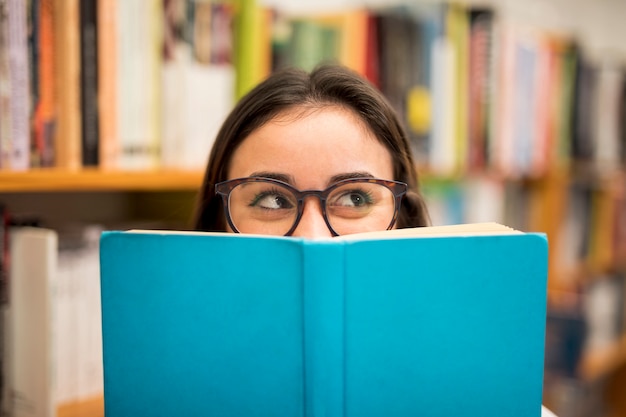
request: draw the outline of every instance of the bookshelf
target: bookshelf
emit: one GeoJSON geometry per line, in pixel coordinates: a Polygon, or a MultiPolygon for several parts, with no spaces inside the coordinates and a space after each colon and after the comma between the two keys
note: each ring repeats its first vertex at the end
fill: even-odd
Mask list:
{"type": "Polygon", "coordinates": [[[95,168],[85,168],[73,171],[52,168],[50,169],[33,169],[22,172],[0,171],[0,201],[18,221],[35,221],[45,227],[59,228],[70,227],[77,225],[99,224],[106,228],[152,227],[189,229],[195,202],[196,194],[203,181],[203,172],[167,169],[148,171],[106,171],[95,168]]]}
{"type": "Polygon", "coordinates": [[[23,172],[0,171],[0,193],[61,192],[81,192],[114,191],[124,192],[137,191],[153,192],[166,191],[197,191],[202,183],[203,173],[199,171],[166,170],[146,171],[102,171],[95,168],[72,171],[57,169],[34,169],[23,172]]]}

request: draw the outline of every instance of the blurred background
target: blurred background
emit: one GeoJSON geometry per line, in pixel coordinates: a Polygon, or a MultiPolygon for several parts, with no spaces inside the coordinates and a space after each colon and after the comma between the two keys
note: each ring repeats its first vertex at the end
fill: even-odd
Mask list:
{"type": "Polygon", "coordinates": [[[379,88],[397,110],[409,133],[433,224],[495,221],[526,231],[547,232],[550,244],[549,295],[545,364],[544,403],[561,417],[626,417],[626,101],[626,0],[490,0],[455,3],[432,0],[0,0],[0,285],[3,316],[0,343],[2,411],[6,416],[103,416],[98,254],[98,238],[101,230],[136,228],[189,229],[195,196],[214,137],[225,115],[242,95],[277,68],[291,65],[309,69],[322,62],[339,62],[354,69],[379,88]]]}

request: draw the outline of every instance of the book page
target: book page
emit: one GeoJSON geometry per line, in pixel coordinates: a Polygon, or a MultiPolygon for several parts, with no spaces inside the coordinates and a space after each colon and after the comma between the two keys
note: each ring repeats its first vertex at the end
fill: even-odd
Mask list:
{"type": "Polygon", "coordinates": [[[368,232],[342,236],[338,238],[345,240],[378,239],[409,237],[466,236],[484,235],[513,234],[517,234],[524,233],[510,227],[494,222],[488,222],[484,223],[477,223],[435,226],[396,229],[374,232],[368,232]]]}
{"type": "MultiPolygon", "coordinates": [[[[323,238],[320,240],[332,239],[349,240],[397,238],[407,237],[462,236],[487,235],[508,234],[515,234],[524,233],[507,226],[493,222],[488,222],[484,223],[475,223],[435,226],[419,227],[370,232],[358,233],[331,238],[323,238]]],[[[252,234],[238,234],[223,232],[182,231],[164,230],[155,230],[131,229],[126,232],[133,233],[160,234],[172,234],[228,236],[257,237],[275,237],[280,238],[285,236],[276,236],[252,234]]]]}

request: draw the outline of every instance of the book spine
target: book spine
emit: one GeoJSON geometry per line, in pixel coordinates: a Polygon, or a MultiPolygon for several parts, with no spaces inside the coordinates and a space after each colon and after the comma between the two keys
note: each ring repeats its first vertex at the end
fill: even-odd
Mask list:
{"type": "Polygon", "coordinates": [[[58,237],[54,230],[26,227],[17,227],[10,230],[11,265],[10,270],[11,281],[10,292],[11,302],[8,313],[10,365],[9,369],[10,399],[9,407],[13,410],[13,417],[39,416],[46,417],[53,416],[55,407],[52,387],[53,357],[51,321],[52,308],[50,295],[57,268],[57,259],[58,237]]]}
{"type": "Polygon", "coordinates": [[[495,134],[490,151],[494,168],[503,175],[513,177],[514,172],[513,165],[513,117],[516,69],[515,50],[515,41],[516,33],[512,25],[508,24],[503,26],[499,35],[498,47],[497,78],[496,98],[498,109],[498,115],[494,120],[494,132],[495,134]]]}
{"type": "Polygon", "coordinates": [[[372,12],[367,12],[365,56],[365,62],[364,75],[376,88],[380,88],[380,73],[379,75],[380,64],[378,42],[378,17],[372,12]]]}
{"type": "Polygon", "coordinates": [[[535,94],[533,106],[534,117],[535,121],[532,133],[534,137],[533,144],[534,150],[532,166],[533,173],[545,173],[549,164],[548,158],[549,152],[549,133],[550,119],[549,115],[550,91],[550,68],[552,60],[550,51],[546,44],[545,40],[540,39],[537,51],[537,58],[536,79],[534,88],[535,94]]]}
{"type": "Polygon", "coordinates": [[[43,150],[43,145],[38,135],[35,127],[36,119],[36,109],[39,103],[41,95],[40,75],[41,71],[41,65],[40,54],[41,50],[40,39],[41,26],[40,15],[40,0],[34,0],[27,3],[27,34],[28,56],[29,80],[29,144],[28,148],[29,152],[29,168],[41,167],[41,157],[43,150]]]}
{"type": "MultiPolygon", "coordinates": [[[[9,212],[6,206],[0,203],[0,305],[8,304],[8,279],[9,257],[9,237],[8,233],[9,217],[9,212]]],[[[0,374],[4,376],[4,369],[0,367],[0,374]]],[[[0,394],[2,391],[2,381],[0,378],[0,394]]],[[[0,345],[4,342],[3,338],[0,338],[0,345]]],[[[3,358],[0,354],[0,359],[4,359],[3,358]]]]}
{"type": "Polygon", "coordinates": [[[38,78],[39,92],[38,103],[34,109],[35,113],[34,126],[35,141],[39,148],[39,162],[42,167],[51,167],[54,163],[54,133],[56,125],[56,106],[55,99],[56,95],[55,74],[55,58],[54,35],[55,25],[54,6],[52,0],[40,0],[39,22],[40,26],[39,35],[39,65],[38,78]]]}
{"type": "Polygon", "coordinates": [[[257,77],[257,70],[255,66],[257,55],[255,48],[259,46],[255,40],[259,34],[260,28],[258,27],[259,19],[257,19],[258,7],[257,0],[241,0],[234,21],[234,42],[236,78],[235,95],[237,99],[240,98],[251,89],[260,81],[257,77]]]}
{"type": "Polygon", "coordinates": [[[594,99],[595,109],[595,117],[596,121],[593,132],[594,141],[593,145],[594,153],[594,163],[599,171],[609,172],[619,170],[620,162],[620,134],[619,129],[621,88],[624,81],[624,74],[622,69],[618,66],[609,64],[605,64],[598,70],[597,77],[597,86],[594,99]]]}
{"type": "Polygon", "coordinates": [[[97,34],[98,56],[97,60],[98,84],[99,138],[99,164],[101,169],[112,169],[116,167],[119,159],[119,146],[118,125],[116,105],[117,95],[117,62],[118,58],[117,35],[117,12],[118,4],[117,0],[101,0],[96,3],[98,8],[97,15],[97,34]]]}
{"type": "MultiPolygon", "coordinates": [[[[592,148],[593,114],[593,97],[595,78],[596,73],[590,62],[581,56],[577,63],[577,67],[575,73],[575,84],[574,117],[572,137],[572,158],[581,161],[587,161],[591,160],[593,152],[592,148]]],[[[626,125],[623,130],[626,135],[626,125]]],[[[626,116],[622,120],[626,120],[626,116]]]]}
{"type": "Polygon", "coordinates": [[[58,92],[57,96],[58,112],[58,129],[55,135],[55,166],[68,169],[78,169],[81,165],[81,133],[80,84],[80,52],[79,19],[79,0],[54,0],[55,15],[57,19],[55,29],[55,48],[57,55],[56,79],[58,92]]]}
{"type": "Polygon", "coordinates": [[[571,160],[572,144],[572,123],[574,115],[575,85],[576,70],[578,58],[578,54],[577,47],[569,41],[565,39],[560,39],[560,54],[562,62],[560,78],[561,80],[561,91],[559,97],[558,119],[559,123],[558,127],[559,131],[558,139],[555,150],[556,154],[553,163],[558,169],[565,169],[569,167],[571,160]]]}
{"type": "Polygon", "coordinates": [[[142,112],[140,98],[144,94],[142,84],[136,74],[143,72],[143,55],[139,48],[141,29],[145,26],[144,22],[145,18],[139,11],[141,5],[134,1],[118,1],[117,16],[117,77],[116,104],[120,146],[119,168],[130,169],[136,166],[136,161],[140,153],[141,141],[137,128],[142,112]]]}
{"type": "Polygon", "coordinates": [[[328,243],[305,242],[303,259],[304,287],[303,315],[304,327],[304,368],[305,416],[344,416],[344,318],[345,314],[344,301],[344,245],[328,243]]]}
{"type": "Polygon", "coordinates": [[[0,169],[9,167],[9,154],[11,147],[10,143],[11,137],[11,120],[10,97],[10,74],[8,60],[9,55],[8,36],[9,36],[8,29],[8,0],[0,0],[0,169]]]}
{"type": "Polygon", "coordinates": [[[81,86],[82,136],[82,166],[97,166],[99,161],[98,112],[98,96],[97,27],[97,5],[96,0],[81,0],[80,5],[80,40],[81,86]]]}
{"type": "Polygon", "coordinates": [[[54,312],[52,328],[53,334],[53,345],[56,364],[53,379],[55,397],[60,404],[75,402],[77,398],[77,361],[78,355],[75,347],[78,333],[76,323],[77,315],[73,308],[76,291],[73,288],[72,277],[77,276],[73,271],[76,260],[72,251],[61,247],[58,254],[56,278],[54,282],[54,312]]]}
{"type": "Polygon", "coordinates": [[[92,237],[87,241],[87,248],[83,257],[82,266],[83,278],[85,281],[85,295],[83,298],[83,310],[86,318],[83,338],[86,344],[85,353],[85,365],[83,369],[86,380],[85,387],[82,398],[96,398],[103,393],[102,337],[101,320],[100,283],[99,256],[99,243],[98,239],[99,235],[95,234],[96,238],[92,237]]]}
{"type": "Polygon", "coordinates": [[[398,13],[397,11],[392,10],[382,13],[379,17],[378,36],[378,52],[380,63],[380,88],[400,117],[404,117],[405,113],[405,89],[408,85],[407,78],[409,70],[410,62],[407,55],[407,50],[409,50],[409,43],[413,41],[411,22],[409,18],[398,13]]]}
{"type": "Polygon", "coordinates": [[[236,55],[235,60],[237,72],[236,77],[237,81],[235,97],[240,98],[248,92],[254,86],[254,77],[251,68],[252,56],[253,52],[251,49],[252,42],[254,35],[254,26],[253,13],[256,3],[254,0],[243,0],[237,13],[234,26],[235,32],[235,47],[236,55]]]}
{"type": "Polygon", "coordinates": [[[442,174],[449,174],[455,170],[456,156],[454,129],[449,120],[454,120],[457,108],[453,105],[456,82],[454,75],[454,68],[456,64],[455,56],[452,44],[447,38],[441,37],[434,40],[432,47],[431,70],[432,111],[433,117],[428,159],[429,168],[433,173],[442,174]]]}
{"type": "Polygon", "coordinates": [[[366,73],[368,46],[367,42],[368,36],[368,30],[369,12],[365,9],[358,9],[347,13],[345,19],[347,20],[345,30],[341,35],[342,45],[343,62],[348,66],[356,71],[364,77],[366,73]]]}
{"type": "Polygon", "coordinates": [[[147,112],[145,121],[146,125],[145,130],[146,139],[145,141],[146,163],[145,168],[150,169],[158,168],[160,163],[160,150],[162,134],[161,123],[162,116],[161,111],[162,101],[162,86],[161,82],[162,64],[161,53],[162,55],[163,22],[164,18],[162,4],[161,0],[151,0],[146,2],[147,30],[146,34],[148,47],[146,52],[147,70],[145,106],[147,112]]]}
{"type": "Polygon", "coordinates": [[[472,11],[470,25],[470,50],[468,70],[469,74],[469,88],[468,94],[469,98],[468,117],[468,153],[470,169],[476,170],[485,169],[487,137],[488,133],[487,129],[488,123],[490,82],[492,78],[490,72],[492,25],[493,17],[491,10],[479,9],[472,11]]]}
{"type": "Polygon", "coordinates": [[[7,406],[9,396],[7,391],[7,368],[8,364],[7,345],[7,333],[6,313],[8,309],[8,270],[9,266],[8,227],[8,209],[0,202],[0,312],[2,320],[0,320],[0,415],[9,415],[10,410],[7,406]]]}
{"type": "Polygon", "coordinates": [[[532,110],[535,102],[535,93],[537,61],[537,46],[533,39],[526,35],[516,41],[514,52],[515,56],[516,74],[512,121],[513,130],[512,135],[512,163],[515,175],[524,175],[528,173],[534,149],[532,145],[533,137],[533,128],[536,124],[535,115],[532,110]]]}
{"type": "Polygon", "coordinates": [[[162,133],[161,150],[161,167],[167,169],[176,168],[181,165],[182,156],[185,139],[184,117],[186,113],[184,102],[186,94],[185,80],[191,60],[191,46],[185,36],[190,33],[192,25],[190,12],[180,13],[175,2],[164,2],[163,46],[162,58],[161,87],[162,107],[161,111],[163,115],[161,129],[162,133]]]}
{"type": "MultiPolygon", "coordinates": [[[[256,16],[257,24],[259,28],[255,46],[256,56],[255,54],[256,69],[255,76],[258,83],[267,77],[271,72],[271,63],[272,59],[271,52],[271,38],[273,29],[272,24],[272,10],[266,7],[260,7],[257,11],[256,16]]],[[[219,36],[222,40],[222,45],[233,36],[226,26],[222,25],[219,31],[219,36]]],[[[222,5],[221,10],[222,20],[231,20],[234,13],[231,8],[226,7],[222,5]]],[[[226,60],[222,59],[220,63],[227,64],[232,64],[232,49],[226,54],[226,60]]],[[[231,42],[227,45],[230,49],[231,42]]]]}
{"type": "Polygon", "coordinates": [[[446,17],[446,30],[448,38],[451,42],[455,57],[454,75],[455,81],[455,90],[453,93],[453,104],[455,111],[453,122],[454,148],[456,153],[454,166],[455,172],[463,172],[467,169],[468,153],[467,147],[468,139],[467,125],[468,113],[468,97],[467,93],[468,89],[469,36],[469,23],[467,9],[463,6],[455,4],[449,5],[446,17]]]}
{"type": "Polygon", "coordinates": [[[10,166],[11,170],[20,171],[27,170],[29,166],[30,122],[29,70],[27,24],[27,13],[26,4],[20,0],[8,0],[8,36],[10,83],[11,133],[10,166]]]}

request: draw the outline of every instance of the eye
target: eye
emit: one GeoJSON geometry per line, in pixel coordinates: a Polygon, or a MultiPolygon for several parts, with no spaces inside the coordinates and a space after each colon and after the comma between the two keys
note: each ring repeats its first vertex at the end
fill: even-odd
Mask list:
{"type": "Polygon", "coordinates": [[[254,198],[250,203],[249,206],[253,207],[257,207],[269,210],[286,209],[292,209],[295,205],[289,198],[279,191],[270,190],[257,194],[254,198]]]}
{"type": "Polygon", "coordinates": [[[363,190],[351,190],[343,193],[334,198],[332,202],[332,206],[353,207],[357,208],[372,204],[372,196],[367,192],[363,190]]]}

